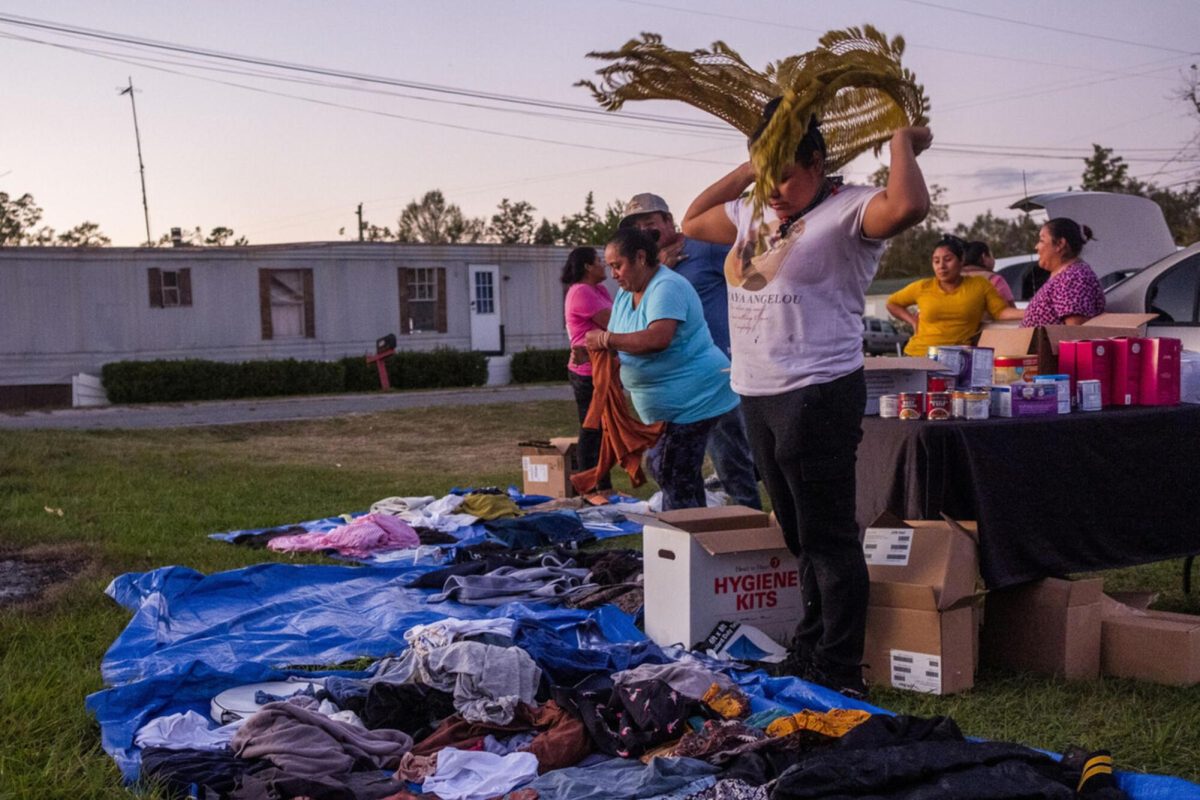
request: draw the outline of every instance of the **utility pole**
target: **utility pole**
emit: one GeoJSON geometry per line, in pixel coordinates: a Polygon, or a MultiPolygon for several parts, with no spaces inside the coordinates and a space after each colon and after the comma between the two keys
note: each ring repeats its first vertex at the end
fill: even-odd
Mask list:
{"type": "Polygon", "coordinates": [[[136,113],[136,105],[134,97],[134,87],[130,75],[128,86],[120,91],[119,96],[128,94],[130,98],[135,130],[135,138],[137,149],[146,230],[146,242],[148,246],[153,244],[150,227],[147,196],[146,191],[144,166],[140,142],[140,133],[136,113]]]}
{"type": "Polygon", "coordinates": [[[363,209],[363,204],[360,202],[357,207],[358,231],[358,239],[360,242],[364,240],[363,209]]]}

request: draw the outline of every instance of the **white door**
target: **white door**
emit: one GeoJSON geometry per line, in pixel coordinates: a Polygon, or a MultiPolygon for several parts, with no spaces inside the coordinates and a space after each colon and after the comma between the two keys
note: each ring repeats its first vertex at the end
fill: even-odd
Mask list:
{"type": "Polygon", "coordinates": [[[498,353],[502,350],[501,333],[501,318],[499,300],[499,267],[491,265],[469,265],[469,278],[471,333],[471,348],[477,351],[498,353]]]}

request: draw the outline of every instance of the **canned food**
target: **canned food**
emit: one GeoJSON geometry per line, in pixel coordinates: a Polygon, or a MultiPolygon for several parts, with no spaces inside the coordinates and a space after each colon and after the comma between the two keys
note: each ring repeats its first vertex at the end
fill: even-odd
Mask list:
{"type": "Polygon", "coordinates": [[[952,416],[959,419],[974,420],[988,419],[990,407],[990,392],[978,391],[959,391],[952,394],[952,416]]]}
{"type": "Polygon", "coordinates": [[[902,393],[898,396],[899,402],[899,418],[907,420],[915,420],[923,418],[925,409],[925,394],[919,392],[915,393],[902,393]]]}
{"type": "Polygon", "coordinates": [[[879,416],[882,418],[895,418],[899,417],[900,406],[898,394],[889,394],[883,395],[879,398],[879,416]]]}
{"type": "Polygon", "coordinates": [[[952,402],[951,393],[942,391],[944,392],[929,392],[926,396],[926,418],[930,420],[943,420],[950,419],[951,415],[952,402]]]}
{"type": "Polygon", "coordinates": [[[1038,357],[1034,355],[1027,355],[1023,356],[995,356],[993,370],[993,383],[997,385],[1009,385],[1018,381],[1033,382],[1038,373],[1038,357]]]}
{"type": "Polygon", "coordinates": [[[948,390],[946,377],[936,377],[930,376],[927,381],[927,392],[944,392],[948,390]]]}

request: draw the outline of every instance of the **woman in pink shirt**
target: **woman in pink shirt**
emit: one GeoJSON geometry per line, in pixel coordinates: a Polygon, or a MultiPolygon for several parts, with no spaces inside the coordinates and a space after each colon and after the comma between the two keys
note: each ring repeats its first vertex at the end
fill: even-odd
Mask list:
{"type": "MultiPolygon", "coordinates": [[[[577,247],[570,253],[562,270],[562,281],[567,287],[564,305],[564,316],[572,352],[568,365],[569,377],[576,401],[581,426],[586,418],[593,394],[592,367],[587,354],[585,338],[590,330],[606,330],[612,307],[612,298],[603,283],[606,276],[605,266],[593,247],[577,247]]],[[[601,430],[581,427],[577,447],[576,471],[594,468],[598,460],[601,438],[601,430]]],[[[598,483],[598,488],[605,490],[612,486],[605,475],[598,483]]]]}
{"type": "Polygon", "coordinates": [[[964,266],[962,271],[963,275],[975,275],[987,278],[1009,306],[1014,306],[1014,298],[1010,287],[1005,279],[994,271],[995,261],[987,244],[981,241],[972,241],[967,243],[964,252],[964,266]]]}

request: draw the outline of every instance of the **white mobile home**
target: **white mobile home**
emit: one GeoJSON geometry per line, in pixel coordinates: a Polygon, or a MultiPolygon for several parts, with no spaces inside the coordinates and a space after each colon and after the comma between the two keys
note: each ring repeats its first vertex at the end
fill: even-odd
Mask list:
{"type": "Polygon", "coordinates": [[[521,245],[423,245],[384,243],[334,242],[236,247],[118,248],[0,248],[0,408],[49,404],[70,405],[72,377],[79,373],[97,374],[105,363],[124,360],[195,358],[225,361],[287,358],[329,360],[374,352],[375,339],[395,332],[400,350],[424,350],[447,347],[501,355],[531,348],[566,347],[560,270],[569,248],[521,245]]]}

